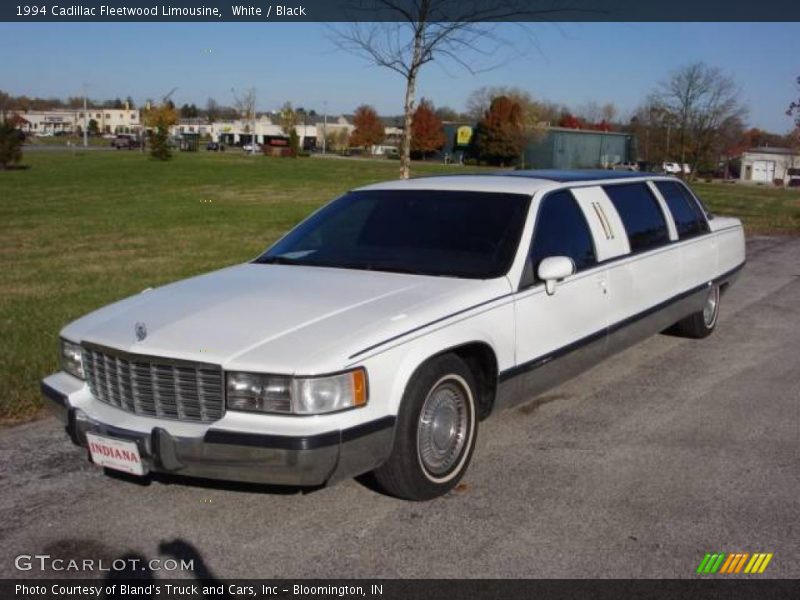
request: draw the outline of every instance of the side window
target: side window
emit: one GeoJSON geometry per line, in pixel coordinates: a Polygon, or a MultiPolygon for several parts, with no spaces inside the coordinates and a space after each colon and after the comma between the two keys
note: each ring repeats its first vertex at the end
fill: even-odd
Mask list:
{"type": "Polygon", "coordinates": [[[645,183],[606,186],[603,188],[620,216],[627,233],[632,252],[642,252],[669,243],[669,234],[664,216],[658,203],[645,183]]]}
{"type": "Polygon", "coordinates": [[[655,185],[664,198],[675,222],[679,238],[682,239],[708,232],[708,226],[706,220],[696,202],[680,184],[667,181],[656,181],[655,185]]]}
{"type": "Polygon", "coordinates": [[[561,190],[548,195],[543,200],[539,207],[530,255],[535,274],[542,259],[552,256],[569,256],[574,262],[578,271],[596,264],[596,257],[592,237],[584,216],[569,190],[561,190]]]}

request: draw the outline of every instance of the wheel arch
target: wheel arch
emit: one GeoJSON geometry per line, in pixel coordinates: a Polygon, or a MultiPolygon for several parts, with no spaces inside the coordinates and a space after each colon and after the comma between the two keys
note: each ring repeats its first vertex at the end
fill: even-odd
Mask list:
{"type": "Polygon", "coordinates": [[[493,408],[496,395],[499,371],[497,354],[490,344],[481,340],[473,340],[446,347],[427,356],[415,365],[403,383],[403,390],[406,389],[418,371],[434,358],[448,354],[454,354],[464,361],[474,376],[478,389],[478,419],[483,420],[488,417],[493,408]]]}

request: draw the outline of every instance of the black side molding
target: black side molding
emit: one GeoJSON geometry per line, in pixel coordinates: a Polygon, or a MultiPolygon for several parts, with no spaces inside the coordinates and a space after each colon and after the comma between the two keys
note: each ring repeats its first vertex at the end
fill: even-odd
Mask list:
{"type": "Polygon", "coordinates": [[[382,418],[339,431],[333,431],[307,436],[290,436],[229,431],[214,429],[209,429],[203,439],[207,443],[269,448],[298,451],[303,450],[310,450],[337,445],[341,442],[351,441],[360,437],[386,429],[394,426],[396,419],[393,415],[382,418]]]}
{"type": "Polygon", "coordinates": [[[41,393],[46,397],[52,401],[64,407],[65,408],[69,408],[69,403],[66,395],[60,392],[54,388],[42,381],[40,385],[41,393]]]}
{"type": "MultiPolygon", "coordinates": [[[[540,367],[548,363],[628,326],[683,299],[708,287],[708,284],[702,284],[672,297],[656,305],[613,324],[607,327],[549,353],[505,370],[499,374],[498,379],[500,383],[507,381],[517,376],[540,367]]],[[[712,281],[716,284],[724,283],[744,267],[745,261],[739,265],[717,277],[712,281]]]]}
{"type": "Polygon", "coordinates": [[[449,314],[394,336],[381,341],[363,349],[347,357],[352,359],[384,345],[446,320],[489,304],[509,297],[515,295],[512,293],[508,293],[449,314]]]}

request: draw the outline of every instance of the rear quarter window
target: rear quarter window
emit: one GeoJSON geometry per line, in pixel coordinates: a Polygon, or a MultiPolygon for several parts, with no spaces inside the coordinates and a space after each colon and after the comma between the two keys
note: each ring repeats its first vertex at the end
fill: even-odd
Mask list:
{"type": "Polygon", "coordinates": [[[642,252],[669,243],[669,234],[665,218],[660,206],[648,187],[645,183],[628,184],[604,186],[603,188],[620,216],[628,236],[631,252],[642,252]]]}
{"type": "Polygon", "coordinates": [[[702,210],[688,191],[679,183],[667,181],[656,181],[655,185],[665,200],[675,223],[679,238],[683,239],[704,233],[708,231],[708,225],[702,210]]]}

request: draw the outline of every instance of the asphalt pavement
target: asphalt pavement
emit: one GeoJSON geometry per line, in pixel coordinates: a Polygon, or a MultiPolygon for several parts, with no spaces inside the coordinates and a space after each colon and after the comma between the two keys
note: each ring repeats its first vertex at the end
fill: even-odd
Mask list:
{"type": "Polygon", "coordinates": [[[410,503],[386,497],[355,480],[313,491],[162,480],[143,485],[108,476],[86,462],[85,451],[71,445],[54,417],[0,430],[0,577],[38,577],[76,574],[15,570],[15,557],[22,554],[109,561],[122,557],[193,559],[195,571],[182,576],[317,578],[355,577],[442,578],[695,577],[695,570],[706,552],[767,552],[775,554],[763,576],[800,578],[800,239],[760,237],[748,240],[748,263],[737,284],[724,296],[718,328],[709,339],[696,341],[660,335],[602,363],[589,372],[520,407],[495,414],[480,426],[478,448],[462,485],[448,496],[426,503],[410,503]]]}

